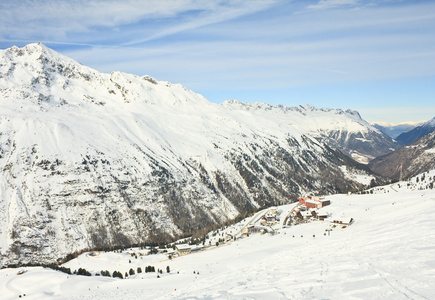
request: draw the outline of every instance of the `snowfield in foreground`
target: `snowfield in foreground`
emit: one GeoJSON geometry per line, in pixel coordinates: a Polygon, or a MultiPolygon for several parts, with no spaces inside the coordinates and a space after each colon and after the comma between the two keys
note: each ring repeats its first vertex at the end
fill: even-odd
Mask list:
{"type": "Polygon", "coordinates": [[[142,273],[131,276],[127,279],[116,279],[105,277],[69,275],[40,267],[19,269],[27,272],[17,276],[17,269],[0,269],[0,293],[2,299],[17,299],[21,294],[23,299],[433,299],[435,288],[435,190],[411,190],[401,183],[378,190],[378,194],[360,195],[336,195],[327,198],[333,203],[326,208],[332,219],[351,217],[356,221],[345,229],[334,228],[327,236],[324,230],[330,226],[329,222],[316,222],[284,228],[276,235],[254,235],[217,248],[169,260],[162,254],[146,256],[136,259],[127,254],[105,253],[95,256],[85,254],[65,264],[73,270],[82,267],[92,272],[120,270],[123,274],[130,269],[152,265],[164,271],[157,279],[157,273],[142,273]],[[166,273],[166,266],[170,266],[171,273],[166,273]]]}

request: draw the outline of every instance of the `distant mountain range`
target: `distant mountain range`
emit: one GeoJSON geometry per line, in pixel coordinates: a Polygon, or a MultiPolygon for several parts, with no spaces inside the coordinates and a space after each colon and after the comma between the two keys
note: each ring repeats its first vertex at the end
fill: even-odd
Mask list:
{"type": "Polygon", "coordinates": [[[424,121],[420,122],[407,122],[396,124],[389,123],[385,122],[377,122],[373,123],[373,126],[381,131],[394,139],[395,139],[400,135],[413,129],[418,126],[423,125],[424,121]]]}
{"type": "Polygon", "coordinates": [[[103,74],[82,65],[40,44],[31,44],[22,48],[14,47],[0,52],[0,264],[21,263],[44,263],[56,261],[68,254],[82,249],[137,244],[150,240],[157,241],[197,232],[205,227],[223,223],[262,207],[290,202],[303,193],[328,194],[359,190],[384,179],[373,174],[367,166],[356,162],[351,157],[365,163],[377,156],[391,152],[399,146],[395,141],[363,120],[357,112],[315,108],[311,106],[286,107],[228,101],[222,104],[215,104],[178,84],[117,72],[103,74]]]}
{"type": "Polygon", "coordinates": [[[432,132],[424,136],[418,140],[391,153],[377,158],[370,162],[369,167],[375,172],[383,176],[394,179],[407,178],[417,175],[421,173],[430,171],[435,169],[435,131],[432,132]]]}
{"type": "Polygon", "coordinates": [[[416,141],[422,137],[434,131],[435,129],[435,116],[433,119],[426,122],[420,125],[409,131],[403,133],[399,135],[396,139],[400,144],[404,145],[408,145],[416,141]]]}

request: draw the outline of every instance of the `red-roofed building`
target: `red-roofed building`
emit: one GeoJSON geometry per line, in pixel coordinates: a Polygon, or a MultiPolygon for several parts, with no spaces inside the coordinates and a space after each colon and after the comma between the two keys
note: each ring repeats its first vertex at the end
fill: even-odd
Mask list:
{"type": "Polygon", "coordinates": [[[305,206],[308,208],[320,208],[322,207],[320,201],[315,201],[310,199],[305,201],[305,206]]]}

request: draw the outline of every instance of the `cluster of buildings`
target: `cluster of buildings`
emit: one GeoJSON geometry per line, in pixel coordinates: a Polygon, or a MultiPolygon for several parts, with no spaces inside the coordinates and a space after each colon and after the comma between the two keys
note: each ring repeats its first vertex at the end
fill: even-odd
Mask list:
{"type": "MultiPolygon", "coordinates": [[[[328,214],[323,210],[318,210],[331,204],[330,200],[321,197],[311,196],[307,197],[300,197],[297,205],[291,211],[286,213],[285,218],[279,214],[281,213],[277,207],[272,207],[267,210],[256,215],[241,229],[240,233],[244,236],[248,236],[251,234],[258,233],[262,234],[266,233],[275,234],[277,230],[279,230],[281,225],[286,225],[291,223],[296,224],[303,222],[307,222],[315,219],[323,221],[328,218],[328,214]],[[283,224],[280,224],[280,218],[283,218],[283,224]]],[[[180,256],[192,253],[198,251],[204,250],[204,246],[183,244],[176,244],[174,254],[180,256]]],[[[330,222],[339,225],[350,225],[354,220],[350,217],[350,219],[336,220],[330,222]]],[[[235,235],[227,233],[223,241],[226,242],[235,238],[235,235]]]]}
{"type": "Polygon", "coordinates": [[[244,228],[242,232],[243,236],[248,236],[253,233],[258,233],[262,234],[267,233],[272,233],[272,235],[275,231],[272,227],[274,226],[273,225],[277,224],[279,220],[279,215],[278,208],[276,207],[270,207],[264,214],[260,219],[260,220],[249,225],[244,228]]]}
{"type": "Polygon", "coordinates": [[[305,206],[307,209],[312,208],[320,209],[321,208],[327,206],[331,204],[330,200],[325,199],[320,197],[310,196],[309,196],[306,198],[300,197],[299,199],[299,203],[301,206],[305,206]]]}
{"type": "Polygon", "coordinates": [[[296,224],[302,221],[307,221],[314,218],[322,221],[328,217],[328,214],[325,212],[319,212],[318,209],[322,208],[331,204],[330,200],[319,197],[311,196],[305,197],[307,198],[301,197],[299,199],[299,206],[294,209],[293,214],[295,217],[293,220],[293,224],[296,224]]]}

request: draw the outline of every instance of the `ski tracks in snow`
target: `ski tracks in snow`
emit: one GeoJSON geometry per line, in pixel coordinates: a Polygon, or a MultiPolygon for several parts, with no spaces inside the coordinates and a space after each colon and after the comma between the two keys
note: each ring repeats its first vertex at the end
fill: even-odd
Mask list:
{"type": "Polygon", "coordinates": [[[395,293],[403,295],[406,299],[423,300],[429,300],[429,298],[427,298],[419,294],[418,294],[412,290],[405,284],[401,283],[395,276],[383,270],[371,263],[367,263],[368,267],[374,272],[379,275],[381,279],[387,283],[387,285],[391,287],[395,293]]]}

